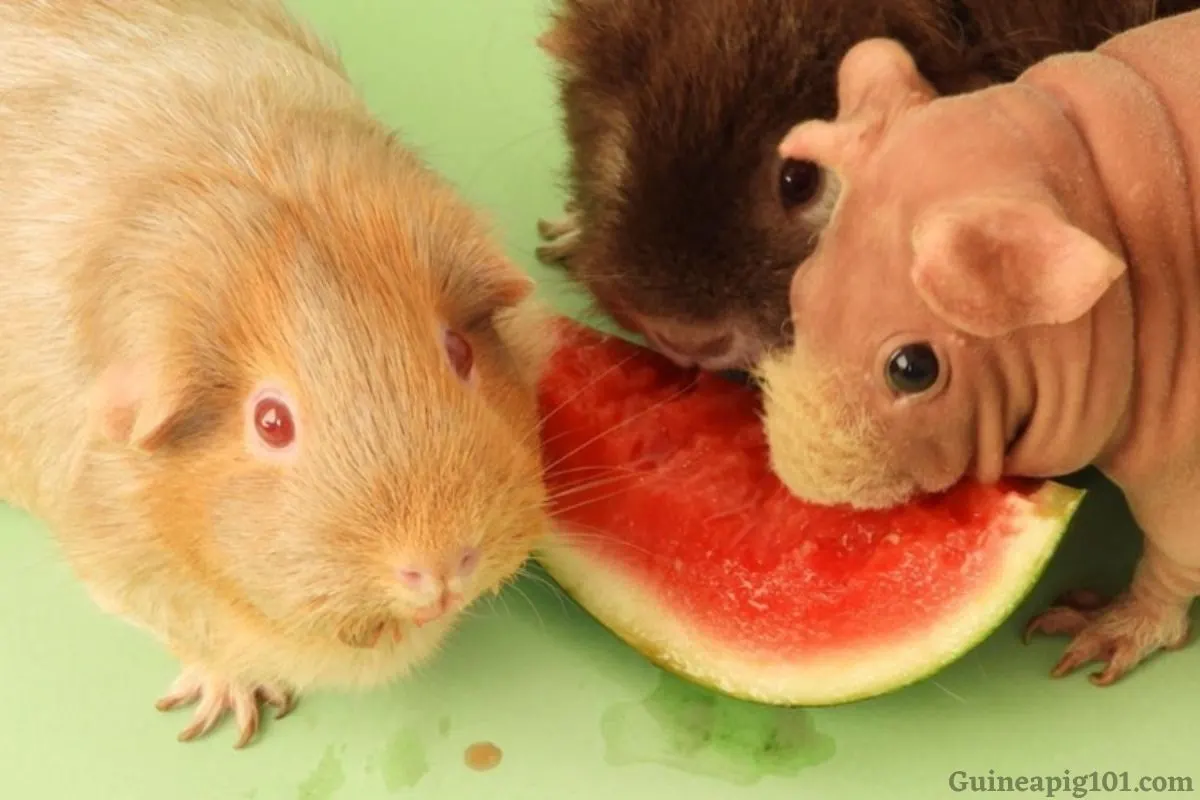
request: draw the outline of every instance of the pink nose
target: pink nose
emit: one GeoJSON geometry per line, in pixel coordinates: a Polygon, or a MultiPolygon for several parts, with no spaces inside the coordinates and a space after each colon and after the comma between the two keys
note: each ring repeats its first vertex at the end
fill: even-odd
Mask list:
{"type": "MultiPolygon", "coordinates": [[[[404,565],[396,569],[395,573],[398,580],[405,587],[415,592],[434,591],[442,580],[435,571],[419,565],[404,565]]],[[[448,564],[445,573],[447,579],[465,579],[476,571],[482,554],[477,547],[467,547],[460,550],[448,564]]]]}
{"type": "Polygon", "coordinates": [[[430,573],[426,570],[419,568],[399,568],[396,573],[397,577],[401,584],[415,591],[420,591],[433,585],[433,579],[430,573]]]}
{"type": "Polygon", "coordinates": [[[434,570],[422,565],[408,564],[396,568],[395,573],[398,582],[412,594],[410,601],[420,605],[413,614],[413,621],[419,626],[442,617],[461,602],[461,581],[466,580],[476,571],[481,559],[481,551],[475,547],[465,547],[458,551],[453,558],[445,562],[442,569],[434,570]]]}

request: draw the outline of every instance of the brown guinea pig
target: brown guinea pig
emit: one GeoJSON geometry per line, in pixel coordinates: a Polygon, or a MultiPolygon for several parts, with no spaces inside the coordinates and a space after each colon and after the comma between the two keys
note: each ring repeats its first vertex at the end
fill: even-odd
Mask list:
{"type": "Polygon", "coordinates": [[[431,655],[467,605],[515,575],[545,527],[534,383],[548,346],[542,316],[529,302],[530,281],[505,259],[476,213],[366,109],[332,54],[272,0],[64,0],[0,4],[0,463],[0,497],[47,522],[70,564],[101,607],[151,631],[182,664],[181,676],[158,703],[161,709],[198,703],[183,740],[202,734],[232,711],[243,746],[258,729],[261,702],[289,709],[296,694],[311,687],[362,687],[397,677],[431,655]]]}
{"type": "Polygon", "coordinates": [[[1115,32],[1197,5],[1195,0],[669,0],[558,0],[553,22],[539,42],[558,64],[565,133],[570,152],[566,217],[540,223],[542,261],[561,264],[572,281],[585,288],[598,308],[679,363],[713,369],[747,369],[763,351],[789,342],[788,282],[825,225],[837,192],[836,180],[810,163],[780,160],[776,146],[791,126],[808,118],[829,118],[836,112],[835,69],[845,51],[858,39],[889,35],[912,50],[922,71],[943,94],[1015,77],[1023,68],[1056,51],[1091,48],[1115,32]]]}

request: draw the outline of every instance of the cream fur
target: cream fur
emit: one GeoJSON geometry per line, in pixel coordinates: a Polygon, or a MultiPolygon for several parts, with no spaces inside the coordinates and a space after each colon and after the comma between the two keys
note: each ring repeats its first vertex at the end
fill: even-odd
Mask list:
{"type": "Polygon", "coordinates": [[[393,582],[396,565],[417,563],[439,573],[469,544],[483,549],[481,565],[460,588],[467,603],[512,577],[545,527],[533,387],[548,344],[536,306],[513,293],[525,279],[503,256],[479,216],[368,112],[334,53],[272,0],[2,0],[0,4],[0,405],[0,496],[46,520],[70,563],[103,608],[153,632],[186,667],[174,699],[204,699],[191,735],[209,729],[223,710],[234,710],[245,741],[257,725],[256,689],[272,698],[316,686],[367,687],[402,675],[434,654],[457,614],[417,629],[407,623],[415,608],[393,582]],[[250,386],[272,380],[296,398],[300,446],[293,464],[263,464],[244,444],[243,406],[250,386]],[[477,375],[466,387],[448,370],[438,333],[443,324],[459,329],[475,347],[477,375]],[[402,642],[365,646],[381,629],[403,633],[402,642]]]}
{"type": "Polygon", "coordinates": [[[771,354],[761,362],[757,373],[763,388],[763,422],[773,470],[785,485],[798,492],[802,489],[810,502],[848,505],[860,508],[885,508],[907,500],[915,488],[911,480],[889,468],[896,461],[891,446],[883,434],[883,425],[861,406],[849,401],[850,395],[843,382],[847,379],[812,356],[801,344],[790,350],[771,354]]]}

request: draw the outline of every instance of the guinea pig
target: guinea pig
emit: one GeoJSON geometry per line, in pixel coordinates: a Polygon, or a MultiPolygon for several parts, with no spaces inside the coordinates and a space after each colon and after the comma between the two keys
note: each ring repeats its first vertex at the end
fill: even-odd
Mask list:
{"type": "Polygon", "coordinates": [[[1189,635],[1189,609],[1200,588],[1200,245],[1195,210],[1200,204],[1200,99],[1193,82],[1200,67],[1200,10],[1126,31],[1091,52],[1052,55],[1011,83],[941,98],[900,43],[873,39],[852,48],[841,66],[837,120],[800,123],[780,144],[781,157],[811,160],[838,175],[844,187],[820,242],[790,287],[795,327],[794,345],[761,361],[765,423],[774,471],[797,496],[816,502],[883,508],[972,479],[988,484],[1004,476],[1052,479],[1094,465],[1122,489],[1143,535],[1144,549],[1130,586],[1108,603],[1064,601],[1031,621],[1026,633],[1063,633],[1073,637],[1053,673],[1061,676],[1092,660],[1106,662],[1093,681],[1111,684],[1156,651],[1182,647],[1189,635]]]}
{"type": "Polygon", "coordinates": [[[285,711],[308,689],[366,687],[399,677],[434,654],[465,608],[515,575],[545,527],[534,382],[547,353],[547,316],[532,304],[530,280],[505,258],[481,216],[370,113],[332,52],[274,0],[50,0],[0,4],[0,451],[0,497],[47,523],[68,563],[100,607],[147,630],[182,663],[180,676],[157,703],[160,710],[197,704],[181,740],[203,735],[232,711],[239,748],[253,739],[266,703],[285,711]]]}
{"type": "Polygon", "coordinates": [[[551,24],[539,41],[554,61],[568,155],[565,215],[540,221],[540,260],[559,267],[569,286],[581,288],[594,307],[678,363],[714,370],[748,370],[764,351],[789,341],[788,285],[795,267],[810,250],[827,220],[839,188],[836,176],[805,161],[780,158],[776,146],[788,129],[800,120],[827,118],[836,111],[834,72],[847,47],[864,37],[887,36],[904,42],[933,86],[946,93],[1013,78],[1022,68],[1056,51],[1091,48],[1115,32],[1196,4],[1193,0],[857,0],[558,0],[551,24]]]}

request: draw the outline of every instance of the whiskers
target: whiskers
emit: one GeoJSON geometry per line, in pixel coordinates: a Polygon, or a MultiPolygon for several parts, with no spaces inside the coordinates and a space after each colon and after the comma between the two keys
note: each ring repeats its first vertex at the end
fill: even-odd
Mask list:
{"type": "Polygon", "coordinates": [[[544,619],[542,617],[537,605],[521,587],[518,582],[514,581],[509,584],[507,588],[512,591],[516,592],[529,606],[533,613],[539,627],[544,631],[546,628],[544,619]]]}
{"type": "Polygon", "coordinates": [[[632,354],[609,367],[593,377],[582,386],[577,389],[568,397],[553,408],[543,414],[540,421],[543,425],[548,420],[552,418],[564,408],[577,400],[613,373],[619,371],[632,361],[636,357],[632,354]]]}
{"type": "MultiPolygon", "coordinates": [[[[625,417],[615,424],[597,433],[569,452],[561,456],[555,461],[544,467],[549,472],[591,445],[639,419],[664,407],[687,395],[692,388],[690,384],[681,387],[670,395],[664,397],[633,414],[625,417]]],[[[555,439],[548,439],[548,443],[555,439]]]]}
{"type": "Polygon", "coordinates": [[[562,540],[584,544],[591,542],[624,549],[632,553],[651,560],[656,560],[659,556],[648,549],[627,540],[614,538],[602,531],[597,530],[589,526],[572,523],[571,529],[556,532],[555,536],[562,540]]]}
{"type": "Polygon", "coordinates": [[[509,596],[514,594],[522,599],[529,607],[540,629],[546,630],[546,624],[538,604],[522,587],[521,583],[527,580],[545,588],[558,601],[563,614],[568,611],[565,594],[556,584],[533,571],[527,563],[517,570],[504,584],[498,592],[493,595],[480,598],[481,602],[474,603],[462,612],[465,617],[480,618],[487,616],[487,612],[496,613],[497,603],[507,617],[516,616],[508,603],[509,596]]]}
{"type": "MultiPolygon", "coordinates": [[[[633,470],[620,468],[613,468],[609,474],[583,482],[571,483],[548,494],[546,501],[546,507],[554,508],[558,513],[566,513],[570,510],[578,507],[563,508],[557,505],[561,500],[606,487],[615,486],[620,488],[615,494],[605,496],[618,496],[625,488],[630,480],[644,475],[633,470]]],[[[610,471],[605,468],[592,468],[597,470],[610,471]]],[[[576,472],[581,471],[588,468],[577,468],[576,472]]]]}
{"type": "Polygon", "coordinates": [[[546,577],[538,573],[527,564],[518,573],[517,580],[523,580],[527,579],[543,587],[553,596],[559,601],[560,607],[564,613],[568,610],[566,602],[567,595],[558,585],[546,577]]]}

